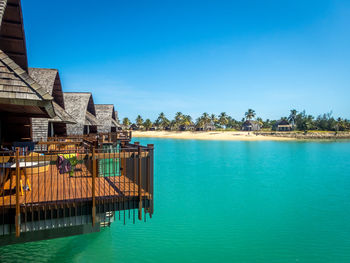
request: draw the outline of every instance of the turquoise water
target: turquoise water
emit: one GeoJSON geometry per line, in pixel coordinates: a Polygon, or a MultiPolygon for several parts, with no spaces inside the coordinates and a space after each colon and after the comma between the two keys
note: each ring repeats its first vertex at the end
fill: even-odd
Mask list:
{"type": "Polygon", "coordinates": [[[0,261],[5,262],[17,261],[81,262],[192,262],[345,262],[350,262],[350,142],[244,142],[202,141],[159,139],[139,139],[143,143],[154,143],[156,148],[155,173],[155,213],[153,219],[133,225],[131,220],[125,227],[122,222],[116,222],[99,233],[35,243],[5,247],[0,249],[0,261]]]}

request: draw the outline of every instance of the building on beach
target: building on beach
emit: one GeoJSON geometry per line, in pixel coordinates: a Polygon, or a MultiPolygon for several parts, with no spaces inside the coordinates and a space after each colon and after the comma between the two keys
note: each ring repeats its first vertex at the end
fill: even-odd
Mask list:
{"type": "Polygon", "coordinates": [[[196,131],[212,131],[216,130],[216,128],[214,124],[212,123],[206,123],[208,124],[204,124],[203,126],[198,126],[196,129],[196,131]]]}
{"type": "Polygon", "coordinates": [[[245,131],[258,131],[262,128],[261,127],[260,123],[256,121],[246,120],[242,125],[242,130],[245,131]]]}
{"type": "Polygon", "coordinates": [[[191,124],[192,125],[180,125],[179,128],[180,131],[194,131],[195,129],[195,125],[191,124]]]}
{"type": "Polygon", "coordinates": [[[293,129],[291,124],[285,119],[281,119],[281,120],[277,122],[273,128],[274,130],[279,131],[292,131],[293,129]]]}

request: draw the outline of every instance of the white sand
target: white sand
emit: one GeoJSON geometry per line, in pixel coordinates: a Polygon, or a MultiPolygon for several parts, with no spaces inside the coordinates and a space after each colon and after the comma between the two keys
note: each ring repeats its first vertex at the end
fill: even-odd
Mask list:
{"type": "Polygon", "coordinates": [[[294,140],[296,139],[283,137],[268,136],[256,135],[251,132],[233,131],[218,131],[202,132],[180,131],[133,131],[132,134],[133,137],[139,137],[162,138],[182,139],[203,140],[226,140],[249,141],[285,141],[294,140]]]}

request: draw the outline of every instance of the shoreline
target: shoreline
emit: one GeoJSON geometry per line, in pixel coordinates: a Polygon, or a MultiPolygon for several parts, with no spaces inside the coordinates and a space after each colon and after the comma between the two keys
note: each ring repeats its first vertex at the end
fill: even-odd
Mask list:
{"type": "Polygon", "coordinates": [[[236,131],[238,132],[230,131],[225,132],[221,131],[195,132],[186,131],[133,131],[132,133],[133,137],[158,138],[180,139],[197,140],[210,140],[233,141],[291,141],[294,139],[293,138],[279,137],[270,136],[256,135],[251,132],[244,132],[236,131]]]}
{"type": "Polygon", "coordinates": [[[176,139],[199,140],[209,140],[232,141],[306,141],[304,140],[323,141],[344,140],[350,139],[350,134],[345,134],[345,136],[335,136],[334,133],[329,133],[325,132],[321,133],[317,133],[311,132],[306,134],[293,132],[289,132],[285,133],[281,132],[277,133],[267,132],[258,132],[255,134],[254,132],[234,131],[208,131],[204,132],[200,131],[138,131],[132,131],[132,136],[142,138],[163,138],[176,139]]]}

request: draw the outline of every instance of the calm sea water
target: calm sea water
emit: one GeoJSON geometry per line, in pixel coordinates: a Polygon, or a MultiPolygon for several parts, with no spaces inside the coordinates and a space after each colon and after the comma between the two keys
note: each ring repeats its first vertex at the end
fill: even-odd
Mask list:
{"type": "Polygon", "coordinates": [[[245,142],[199,141],[163,139],[139,139],[143,143],[154,143],[156,148],[155,173],[155,213],[153,219],[133,225],[131,221],[124,226],[122,222],[116,222],[99,233],[80,236],[0,248],[0,261],[5,262],[23,261],[53,262],[215,262],[350,262],[350,142],[245,142]]]}

